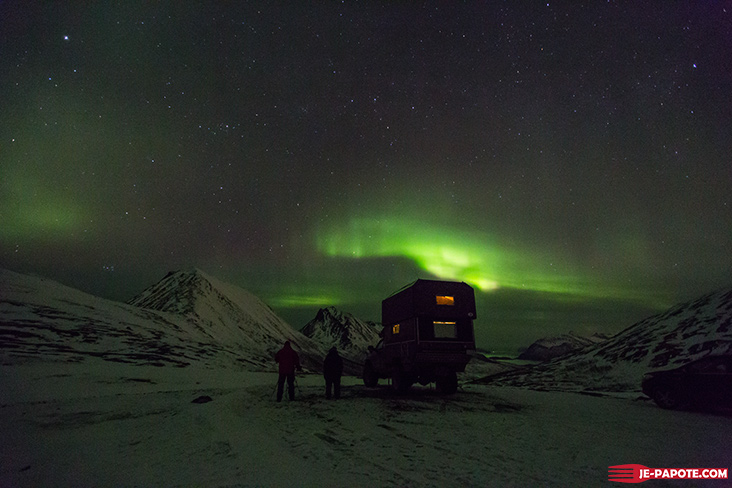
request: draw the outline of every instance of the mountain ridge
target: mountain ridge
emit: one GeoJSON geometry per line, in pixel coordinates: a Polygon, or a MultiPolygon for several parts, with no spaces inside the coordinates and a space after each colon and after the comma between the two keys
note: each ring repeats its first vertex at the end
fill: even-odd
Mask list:
{"type": "Polygon", "coordinates": [[[533,388],[579,391],[639,392],[642,377],[646,372],[677,367],[707,355],[732,353],[732,288],[724,288],[690,301],[678,304],[663,312],[646,318],[630,326],[607,340],[577,352],[517,371],[485,379],[484,381],[500,384],[533,388]]]}
{"type": "Polygon", "coordinates": [[[317,370],[321,364],[325,349],[299,333],[280,318],[263,302],[247,291],[212,278],[200,270],[171,272],[126,303],[109,300],[89,294],[45,278],[31,276],[0,269],[0,332],[4,345],[0,353],[0,360],[4,365],[38,361],[81,361],[94,357],[109,361],[161,366],[170,365],[183,367],[194,364],[243,368],[258,371],[275,370],[273,355],[287,339],[298,346],[304,366],[317,370]]]}

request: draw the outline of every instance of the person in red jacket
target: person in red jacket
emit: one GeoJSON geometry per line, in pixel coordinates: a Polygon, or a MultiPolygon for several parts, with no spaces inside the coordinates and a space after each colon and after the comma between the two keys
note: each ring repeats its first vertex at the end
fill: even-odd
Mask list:
{"type": "Polygon", "coordinates": [[[298,354],[291,347],[290,341],[286,341],[283,348],[278,351],[275,355],[275,361],[279,363],[279,375],[277,391],[277,402],[281,402],[283,394],[285,380],[287,380],[289,399],[294,401],[294,388],[295,370],[302,370],[300,363],[298,354]]]}

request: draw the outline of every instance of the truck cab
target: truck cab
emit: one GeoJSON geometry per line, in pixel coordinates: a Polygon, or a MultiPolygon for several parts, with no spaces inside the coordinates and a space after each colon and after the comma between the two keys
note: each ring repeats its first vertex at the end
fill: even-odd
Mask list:
{"type": "Polygon", "coordinates": [[[374,347],[370,347],[363,369],[363,379],[366,386],[376,386],[380,378],[390,378],[395,389],[405,391],[417,382],[423,385],[435,382],[439,392],[450,394],[457,390],[457,372],[463,372],[470,359],[468,352],[475,349],[473,321],[477,316],[473,288],[463,282],[456,282],[419,279],[382,301],[382,340],[374,347]]]}

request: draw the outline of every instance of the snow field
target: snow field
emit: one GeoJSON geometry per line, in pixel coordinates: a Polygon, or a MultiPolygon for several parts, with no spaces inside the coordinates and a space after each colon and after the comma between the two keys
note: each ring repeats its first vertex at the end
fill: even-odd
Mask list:
{"type": "MultiPolygon", "coordinates": [[[[322,378],[316,375],[299,376],[296,402],[274,402],[275,374],[187,368],[155,368],[98,362],[97,368],[78,364],[1,367],[0,378],[8,388],[0,400],[0,430],[5,436],[0,448],[0,486],[427,486],[607,486],[607,466],[633,462],[654,468],[722,468],[731,466],[732,419],[719,415],[665,411],[646,401],[469,384],[451,398],[440,397],[430,388],[415,388],[410,396],[397,397],[386,387],[365,389],[355,377],[344,378],[343,399],[326,401],[322,378]],[[212,397],[212,402],[198,404],[190,402],[203,394],[212,397]]],[[[678,481],[673,486],[725,486],[725,481],[678,481]]]]}

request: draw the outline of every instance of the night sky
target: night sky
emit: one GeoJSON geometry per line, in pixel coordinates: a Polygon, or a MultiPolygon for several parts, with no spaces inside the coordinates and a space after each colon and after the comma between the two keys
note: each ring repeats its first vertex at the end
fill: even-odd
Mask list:
{"type": "Polygon", "coordinates": [[[478,347],[509,351],[544,336],[572,330],[616,332],[675,303],[732,283],[732,2],[604,1],[553,2],[342,2],[0,2],[0,267],[46,276],[101,296],[125,301],[171,271],[195,267],[254,292],[298,330],[323,306],[334,305],[363,319],[380,320],[380,300],[417,278],[463,280],[476,288],[478,347]]]}

